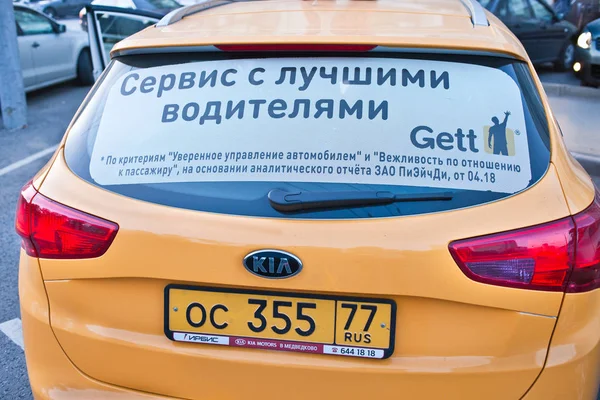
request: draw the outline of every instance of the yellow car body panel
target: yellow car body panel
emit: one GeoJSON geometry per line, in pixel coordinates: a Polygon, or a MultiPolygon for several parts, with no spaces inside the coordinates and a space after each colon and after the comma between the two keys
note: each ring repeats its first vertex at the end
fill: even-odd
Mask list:
{"type": "Polygon", "coordinates": [[[552,165],[541,181],[522,194],[482,206],[447,212],[398,218],[385,218],[364,220],[310,221],[231,216],[167,207],[127,198],[90,185],[71,173],[60,153],[44,183],[43,194],[56,201],[117,222],[119,226],[119,233],[106,254],[100,258],[72,261],[40,259],[45,280],[52,280],[139,277],[222,285],[226,282],[235,282],[235,286],[287,290],[336,291],[352,294],[362,293],[374,295],[415,295],[509,309],[550,316],[557,316],[562,296],[557,292],[521,291],[475,284],[457,268],[447,248],[449,241],[530,226],[559,219],[569,215],[557,176],[552,165]],[[320,266],[289,280],[267,280],[251,275],[238,264],[245,255],[258,248],[284,248],[297,253],[304,263],[320,266]],[[211,265],[226,264],[221,268],[200,269],[196,261],[189,259],[194,253],[202,254],[201,264],[211,265]],[[436,267],[441,263],[453,266],[445,272],[436,267]],[[424,235],[428,238],[426,246],[423,240],[424,235]],[[452,227],[448,229],[435,228],[442,226],[452,227]],[[411,265],[422,265],[418,270],[411,265]],[[122,264],[130,265],[124,270],[122,264]]]}
{"type": "Polygon", "coordinates": [[[150,399],[169,399],[165,397],[160,397],[115,387],[91,379],[76,368],[65,354],[57,341],[53,331],[50,326],[49,306],[47,297],[39,267],[38,259],[28,256],[22,250],[20,259],[19,278],[19,295],[21,303],[21,316],[25,343],[27,347],[26,356],[29,378],[33,394],[35,399],[51,399],[55,400],[82,399],[98,400],[103,399],[125,400],[150,399]],[[52,364],[52,368],[47,367],[52,364]]]}
{"type": "MultiPolygon", "coordinates": [[[[431,215],[363,221],[299,221],[227,216],[170,208],[126,198],[89,185],[71,174],[60,151],[44,183],[46,197],[118,221],[121,229],[109,252],[99,259],[65,261],[41,259],[56,337],[74,365],[88,376],[123,387],[135,387],[146,392],[163,393],[190,399],[199,389],[213,397],[236,397],[238,388],[251,388],[251,382],[229,387],[226,382],[230,373],[248,375],[248,364],[260,364],[259,370],[280,382],[285,389],[287,367],[294,367],[294,375],[313,381],[330,369],[321,393],[327,396],[356,395],[356,387],[346,394],[341,388],[345,379],[356,380],[365,374],[385,373],[391,380],[376,391],[387,398],[398,384],[417,397],[475,398],[495,392],[498,398],[522,396],[541,371],[563,297],[562,293],[527,291],[481,285],[466,278],[455,265],[447,250],[447,243],[454,239],[543,223],[570,215],[553,165],[543,179],[524,193],[492,204],[431,215]],[[266,362],[263,354],[254,350],[191,347],[168,341],[163,334],[163,288],[170,283],[222,286],[224,282],[240,287],[329,294],[358,294],[394,299],[398,305],[397,320],[404,321],[397,330],[395,356],[376,365],[369,361],[351,361],[356,377],[337,371],[341,361],[320,356],[292,355],[274,352],[266,362]],[[268,247],[289,248],[309,263],[319,263],[322,268],[302,273],[302,279],[283,281],[263,280],[239,268],[238,260],[253,249],[268,247]],[[190,371],[205,370],[216,372],[207,380],[193,379],[190,371]],[[422,324],[427,324],[435,334],[423,335],[422,324]],[[188,384],[174,387],[171,382],[184,379],[188,384]],[[442,371],[458,371],[444,379],[440,375],[442,371]],[[421,389],[430,378],[437,385],[427,385],[429,392],[421,389]],[[218,265],[223,268],[200,269],[200,265],[218,265]],[[148,364],[154,366],[143,374],[138,372],[148,364]],[[434,228],[441,225],[454,227],[447,231],[434,228]],[[509,389],[503,383],[506,378],[513,382],[509,389]],[[428,235],[428,246],[423,247],[423,236],[428,235]],[[318,372],[308,367],[317,362],[318,372]],[[193,259],[195,253],[202,254],[201,260],[193,259]],[[443,264],[453,267],[439,270],[443,264]],[[518,206],[520,212],[509,212],[518,206]],[[516,326],[520,334],[514,337],[516,326]]],[[[298,399],[309,394],[297,389],[298,399]]]]}
{"type": "Polygon", "coordinates": [[[549,350],[544,370],[535,384],[524,400],[535,399],[594,399],[598,391],[598,386],[600,382],[600,362],[597,356],[600,351],[600,344],[597,339],[600,334],[600,295],[598,291],[585,294],[566,294],[561,310],[561,314],[556,327],[549,350]],[[561,380],[561,385],[553,384],[557,380],[561,380]]]}
{"type": "MultiPolygon", "coordinates": [[[[119,231],[109,250],[100,258],[76,260],[39,259],[21,254],[19,288],[26,354],[32,389],[36,399],[162,399],[177,398],[239,399],[372,398],[451,399],[592,399],[598,388],[600,324],[599,290],[577,294],[516,289],[477,283],[464,275],[448,251],[448,244],[455,240],[522,228],[564,218],[587,209],[594,197],[594,185],[579,164],[568,154],[540,83],[529,63],[548,117],[552,155],[546,175],[527,190],[495,202],[446,212],[389,218],[349,220],[302,220],[235,216],[173,208],[129,198],[91,185],[72,173],[64,159],[64,139],[52,160],[34,179],[34,186],[49,199],[118,223],[119,231]],[[371,360],[171,342],[164,334],[164,287],[170,284],[275,291],[308,295],[335,295],[394,300],[397,306],[394,354],[386,360],[371,360]],[[312,266],[290,280],[267,280],[251,274],[241,267],[241,260],[252,251],[265,248],[286,249],[312,266]]],[[[527,55],[515,37],[489,13],[491,27],[474,27],[462,2],[432,0],[423,2],[387,1],[269,1],[232,4],[203,11],[165,28],[150,27],[115,46],[113,56],[157,48],[256,43],[367,44],[412,48],[465,50],[504,54],[527,61],[527,55]]]]}

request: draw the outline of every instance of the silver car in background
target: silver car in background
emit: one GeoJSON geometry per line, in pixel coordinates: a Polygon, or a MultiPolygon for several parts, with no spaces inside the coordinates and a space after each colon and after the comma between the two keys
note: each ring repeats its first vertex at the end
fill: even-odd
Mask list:
{"type": "Polygon", "coordinates": [[[14,8],[21,65],[25,89],[27,92],[66,81],[76,79],[82,84],[89,85],[94,81],[87,34],[79,30],[67,30],[66,26],[27,6],[14,4],[14,8]]]}

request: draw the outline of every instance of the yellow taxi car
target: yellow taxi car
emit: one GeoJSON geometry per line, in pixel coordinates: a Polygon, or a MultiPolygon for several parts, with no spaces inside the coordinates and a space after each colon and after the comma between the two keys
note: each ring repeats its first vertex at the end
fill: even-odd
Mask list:
{"type": "Polygon", "coordinates": [[[22,190],[15,227],[23,239],[19,286],[27,365],[35,399],[557,399],[595,399],[599,384],[600,292],[600,197],[589,176],[568,153],[540,82],[522,46],[503,24],[472,0],[303,1],[291,0],[240,1],[215,0],[175,11],[155,23],[146,16],[104,9],[88,11],[97,72],[107,66],[74,118],[52,160],[22,190]],[[128,17],[149,27],[112,47],[111,25],[128,17]]]}

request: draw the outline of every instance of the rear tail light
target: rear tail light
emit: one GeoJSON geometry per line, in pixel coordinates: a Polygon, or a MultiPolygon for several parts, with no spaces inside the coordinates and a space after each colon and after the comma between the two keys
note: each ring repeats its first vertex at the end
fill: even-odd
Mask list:
{"type": "Polygon", "coordinates": [[[482,283],[517,288],[552,291],[581,292],[592,290],[600,287],[600,195],[597,194],[591,206],[580,214],[544,225],[503,233],[452,242],[449,247],[451,254],[461,269],[469,278],[482,283]]]}
{"type": "Polygon", "coordinates": [[[564,290],[564,283],[572,266],[574,255],[574,241],[575,231],[573,221],[569,218],[560,221],[531,228],[477,238],[453,242],[450,246],[450,251],[464,273],[472,279],[480,282],[503,286],[560,291],[564,290]]]}
{"type": "Polygon", "coordinates": [[[37,192],[29,182],[22,190],[17,207],[16,224],[16,231],[22,238],[23,247],[28,255],[42,258],[65,259],[75,259],[99,257],[104,254],[112,242],[119,228],[117,224],[85,213],[53,201],[37,192]]]}

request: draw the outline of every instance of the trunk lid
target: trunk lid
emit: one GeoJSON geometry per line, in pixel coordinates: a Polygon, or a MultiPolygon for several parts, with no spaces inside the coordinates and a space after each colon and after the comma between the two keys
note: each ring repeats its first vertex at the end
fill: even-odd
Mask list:
{"type": "Polygon", "coordinates": [[[301,386],[289,393],[287,386],[291,374],[295,380],[327,382],[318,389],[325,396],[387,395],[392,390],[423,398],[444,394],[445,398],[481,397],[490,398],[516,398],[522,395],[540,373],[563,293],[513,289],[481,284],[468,279],[459,269],[447,249],[449,241],[542,223],[569,215],[553,166],[539,183],[521,195],[483,206],[449,212],[400,218],[353,221],[296,221],[219,215],[165,207],[119,196],[85,183],[69,172],[62,156],[57,159],[41,189],[41,193],[60,202],[118,222],[120,230],[108,252],[102,258],[86,260],[40,260],[50,302],[52,326],[63,349],[79,369],[96,380],[144,391],[185,398],[196,398],[198,392],[212,398],[235,398],[262,388],[267,378],[271,389],[263,394],[268,398],[284,391],[292,398],[303,398],[313,392],[314,387],[301,386]],[[195,286],[263,290],[310,296],[330,295],[393,300],[396,304],[395,348],[391,357],[381,361],[169,341],[164,332],[164,288],[171,283],[195,286]],[[242,265],[243,257],[256,249],[281,249],[297,255],[305,265],[302,272],[290,280],[269,280],[250,274],[242,265]]]}

